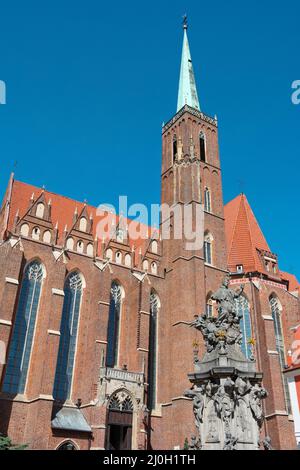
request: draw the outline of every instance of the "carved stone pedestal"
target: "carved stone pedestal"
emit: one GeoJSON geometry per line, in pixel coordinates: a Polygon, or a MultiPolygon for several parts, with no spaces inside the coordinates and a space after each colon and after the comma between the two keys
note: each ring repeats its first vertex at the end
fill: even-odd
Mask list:
{"type": "Polygon", "coordinates": [[[239,324],[240,319],[236,311],[234,299],[242,295],[242,289],[237,292],[229,289],[228,279],[224,279],[222,287],[211,297],[218,302],[218,317],[208,318],[205,314],[196,318],[190,325],[200,330],[204,338],[207,351],[201,361],[195,355],[194,362],[196,371],[188,376],[194,386],[184,394],[193,399],[193,409],[195,418],[196,434],[192,439],[189,448],[207,450],[256,450],[260,448],[260,430],[264,419],[262,407],[262,400],[267,396],[267,392],[261,385],[262,373],[256,372],[256,365],[254,361],[246,358],[241,349],[241,342],[242,336],[239,324]]]}

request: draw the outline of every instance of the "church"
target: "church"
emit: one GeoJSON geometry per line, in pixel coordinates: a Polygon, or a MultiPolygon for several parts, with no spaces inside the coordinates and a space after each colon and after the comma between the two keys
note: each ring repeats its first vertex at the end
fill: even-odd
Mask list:
{"type": "Polygon", "coordinates": [[[216,315],[216,306],[212,296],[229,273],[232,288],[244,288],[237,302],[243,336],[242,349],[247,358],[254,357],[258,370],[263,371],[263,383],[268,392],[264,405],[263,435],[271,437],[274,449],[294,449],[300,436],[296,436],[288,373],[295,328],[300,324],[299,283],[294,275],[280,270],[280,261],[266,240],[245,195],[241,194],[224,206],[218,142],[218,120],[204,113],[200,108],[187,34],[187,23],[184,25],[177,111],[162,129],[161,203],[171,206],[191,205],[195,212],[200,205],[204,208],[203,247],[187,250],[185,235],[165,239],[151,227],[144,227],[147,236],[132,241],[129,231],[117,222],[112,236],[105,240],[98,237],[96,228],[99,216],[96,208],[10,177],[0,210],[0,344],[4,358],[0,364],[0,432],[32,450],[181,449],[194,433],[192,402],[184,393],[190,386],[187,375],[192,369],[194,355],[203,355],[204,347],[201,334],[186,325],[198,314],[216,315]]]}

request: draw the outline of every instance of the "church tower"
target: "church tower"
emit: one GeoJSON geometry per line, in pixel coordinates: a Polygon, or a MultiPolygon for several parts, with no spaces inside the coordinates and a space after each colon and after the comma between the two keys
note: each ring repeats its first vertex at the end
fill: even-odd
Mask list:
{"type": "Polygon", "coordinates": [[[183,43],[178,94],[177,112],[162,128],[162,171],[161,180],[162,190],[161,199],[162,205],[172,209],[162,213],[161,230],[165,282],[163,291],[158,330],[157,405],[151,423],[153,430],[151,438],[153,448],[159,448],[162,435],[164,436],[164,445],[171,449],[177,446],[182,448],[185,438],[190,436],[191,406],[183,394],[189,386],[187,375],[193,369],[193,356],[198,348],[201,355],[203,350],[202,340],[186,323],[192,321],[195,315],[207,311],[211,316],[214,306],[209,297],[219,286],[226,272],[226,254],[221,175],[218,142],[218,119],[209,117],[201,111],[187,33],[188,24],[185,17],[183,25],[183,43]],[[191,229],[196,232],[199,243],[189,244],[191,237],[189,233],[191,229]],[[186,221],[190,222],[190,218],[184,215],[186,210],[190,210],[192,215],[192,227],[186,227],[186,221]],[[166,238],[165,225],[170,227],[170,239],[166,238]]]}

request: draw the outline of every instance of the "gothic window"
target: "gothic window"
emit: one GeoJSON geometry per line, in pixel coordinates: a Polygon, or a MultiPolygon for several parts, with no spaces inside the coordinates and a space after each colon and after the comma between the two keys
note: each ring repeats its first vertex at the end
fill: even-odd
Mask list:
{"type": "Polygon", "coordinates": [[[199,140],[200,154],[200,159],[202,162],[206,162],[206,147],[205,136],[203,132],[201,132],[199,136],[199,140]]]}
{"type": "Polygon", "coordinates": [[[177,150],[178,152],[177,145],[177,138],[175,134],[173,137],[173,162],[174,162],[177,156],[177,150]]]}
{"type": "Polygon", "coordinates": [[[43,277],[43,268],[40,262],[36,261],[32,261],[25,269],[23,276],[13,330],[12,338],[10,344],[6,369],[3,385],[3,391],[15,394],[24,392],[29,364],[32,347],[34,333],[43,277]]]}
{"type": "Polygon", "coordinates": [[[89,243],[87,246],[87,255],[89,256],[93,256],[94,251],[93,244],[89,243]]]}
{"type": "Polygon", "coordinates": [[[212,264],[212,243],[213,239],[211,235],[212,234],[207,233],[204,238],[204,259],[207,264],[212,264]]]}
{"type": "Polygon", "coordinates": [[[83,253],[84,247],[84,245],[82,241],[81,240],[77,242],[77,252],[79,253],[83,253]]]}
{"type": "Polygon", "coordinates": [[[47,230],[47,231],[44,232],[43,237],[43,241],[46,243],[50,243],[51,241],[51,232],[47,230]]]}
{"type": "Polygon", "coordinates": [[[110,248],[106,250],[105,256],[107,260],[112,261],[113,255],[113,253],[111,249],[110,248]]]}
{"type": "Polygon", "coordinates": [[[204,195],[204,210],[208,212],[211,212],[211,201],[210,190],[207,188],[205,188],[204,195]]]}
{"type": "Polygon", "coordinates": [[[149,265],[148,260],[144,260],[143,263],[143,269],[144,271],[148,271],[149,267],[149,265]]]}
{"type": "Polygon", "coordinates": [[[72,441],[68,441],[64,442],[60,445],[59,446],[57,449],[58,450],[77,450],[77,449],[75,445],[72,441]]]}
{"type": "Polygon", "coordinates": [[[74,241],[72,237],[69,237],[67,240],[66,245],[67,249],[72,250],[74,249],[74,241]]]}
{"type": "MultiPolygon", "coordinates": [[[[271,296],[269,300],[273,321],[275,335],[276,345],[276,349],[278,353],[281,371],[285,369],[286,365],[284,345],[283,330],[282,332],[281,314],[282,308],[280,302],[276,296],[271,296]]],[[[282,373],[282,379],[284,391],[285,399],[287,410],[290,415],[291,412],[291,408],[289,392],[288,384],[287,380],[282,373]]]]}
{"type": "Polygon", "coordinates": [[[159,299],[156,293],[153,290],[150,295],[150,315],[149,338],[149,346],[148,369],[148,381],[149,385],[148,390],[148,409],[150,410],[155,409],[156,403],[156,393],[157,371],[157,327],[158,315],[160,303],[159,299]]]}
{"type": "Polygon", "coordinates": [[[116,255],[116,263],[118,264],[122,264],[122,254],[121,252],[117,252],[116,255]]]}
{"type": "Polygon", "coordinates": [[[152,253],[155,253],[155,255],[158,251],[158,244],[156,240],[153,240],[151,244],[151,249],[152,253]]]}
{"type": "Polygon", "coordinates": [[[81,274],[75,271],[70,273],[66,279],[64,289],[64,301],[63,305],[60,329],[60,339],[54,384],[53,395],[54,398],[59,400],[64,401],[70,398],[74,365],[75,359],[75,353],[80,310],[83,286],[81,274]]]}
{"type": "Polygon", "coordinates": [[[211,318],[212,316],[213,318],[213,309],[214,303],[212,299],[211,298],[212,293],[210,293],[209,295],[208,293],[206,304],[206,315],[211,318]]]}
{"type": "Polygon", "coordinates": [[[39,240],[40,236],[40,228],[38,227],[34,227],[32,231],[32,238],[36,240],[39,240]]]}
{"type": "Polygon", "coordinates": [[[250,307],[249,302],[245,296],[241,296],[237,299],[235,299],[237,313],[241,316],[240,326],[242,333],[242,343],[241,347],[243,352],[248,359],[251,357],[251,347],[248,342],[250,338],[252,338],[251,322],[250,311],[250,307]]]}
{"type": "Polygon", "coordinates": [[[25,223],[23,224],[22,225],[20,231],[21,235],[26,236],[28,236],[29,232],[29,225],[25,223]]]}
{"type": "Polygon", "coordinates": [[[122,391],[115,392],[110,399],[108,406],[108,409],[112,411],[130,412],[131,414],[133,411],[133,404],[132,400],[128,394],[125,391],[121,390],[122,391]]]}
{"type": "Polygon", "coordinates": [[[151,265],[151,273],[156,275],[157,273],[157,264],[154,262],[152,262],[151,265]]]}
{"type": "Polygon", "coordinates": [[[38,203],[36,209],[36,217],[43,218],[44,216],[44,204],[42,203],[38,203]]]}
{"type": "Polygon", "coordinates": [[[81,217],[79,224],[79,230],[83,232],[86,232],[87,228],[87,219],[85,217],[81,217]]]}
{"type": "Polygon", "coordinates": [[[107,344],[106,367],[113,367],[117,365],[118,354],[119,340],[120,316],[121,312],[122,296],[122,288],[118,283],[114,281],[111,286],[110,304],[109,311],[109,315],[107,333],[107,344]]]}
{"type": "Polygon", "coordinates": [[[126,254],[124,259],[125,265],[126,266],[130,267],[131,265],[131,256],[130,254],[126,254]]]}

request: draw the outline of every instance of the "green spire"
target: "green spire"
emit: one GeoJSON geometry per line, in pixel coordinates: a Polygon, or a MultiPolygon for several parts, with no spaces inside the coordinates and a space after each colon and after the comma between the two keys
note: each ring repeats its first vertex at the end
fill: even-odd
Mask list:
{"type": "Polygon", "coordinates": [[[195,109],[200,110],[200,108],[196,86],[192,63],[187,34],[187,18],[185,14],[183,24],[184,33],[182,53],[180,75],[177,108],[177,112],[186,104],[195,109]]]}

